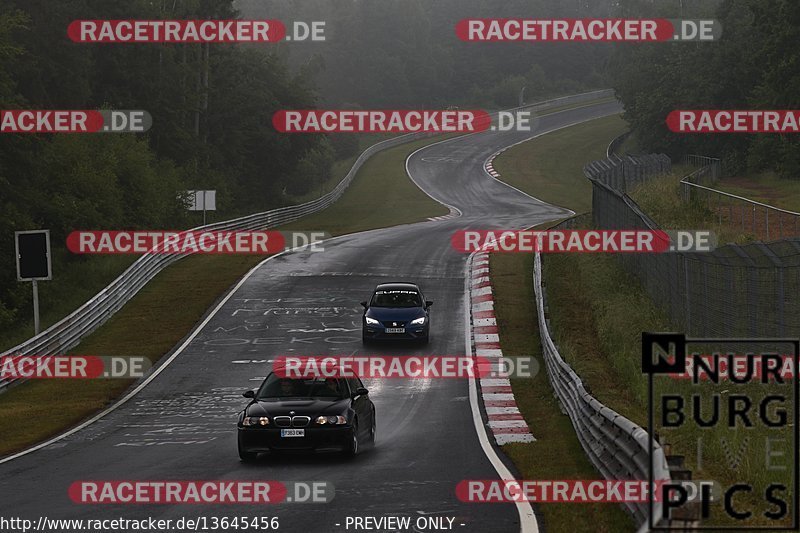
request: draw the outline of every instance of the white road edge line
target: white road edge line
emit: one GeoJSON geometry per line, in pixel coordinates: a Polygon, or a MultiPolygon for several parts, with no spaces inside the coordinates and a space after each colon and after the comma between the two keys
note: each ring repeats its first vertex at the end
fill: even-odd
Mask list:
{"type": "MultiPolygon", "coordinates": [[[[454,140],[463,138],[475,134],[474,132],[469,134],[461,135],[432,143],[421,147],[410,154],[407,157],[404,164],[406,173],[409,179],[424,193],[434,201],[446,207],[450,210],[450,215],[444,215],[450,218],[457,218],[463,216],[463,214],[459,209],[444,202],[434,197],[427,191],[421,187],[413,177],[409,169],[409,160],[418,152],[429,147],[433,146],[454,140]],[[450,216],[457,212],[457,216],[450,217],[450,216]]],[[[437,219],[442,220],[442,217],[437,219]]]]}
{"type": "MultiPolygon", "coordinates": [[[[485,167],[487,162],[494,159],[506,150],[530,141],[547,134],[595,120],[619,114],[618,112],[605,115],[586,121],[586,120],[574,122],[545,132],[539,133],[509,146],[490,155],[484,162],[484,173],[496,181],[536,201],[546,205],[554,205],[543,201],[503,181],[499,178],[489,173],[485,167]]],[[[577,214],[570,209],[559,206],[555,206],[570,212],[572,217],[577,214]]],[[[567,110],[578,109],[579,108],[571,108],[567,110]]],[[[586,106],[580,106],[580,108],[589,106],[590,104],[586,106]]],[[[499,172],[497,176],[502,176],[499,172]]]]}
{"type": "MultiPolygon", "coordinates": [[[[502,480],[512,480],[516,479],[499,457],[496,451],[489,442],[487,434],[488,429],[484,426],[480,410],[475,379],[469,379],[469,397],[474,425],[482,450],[502,480]]],[[[469,295],[470,288],[469,284],[471,263],[475,254],[480,252],[474,252],[468,257],[464,267],[464,295],[465,345],[468,355],[472,358],[473,350],[471,320],[471,299],[469,295]]],[[[530,502],[515,502],[520,519],[520,533],[539,533],[538,522],[530,502]]]]}
{"type": "MultiPolygon", "coordinates": [[[[248,279],[260,268],[269,261],[284,254],[304,249],[308,246],[299,246],[268,257],[256,265],[242,277],[239,281],[223,298],[212,311],[190,334],[168,359],[156,367],[154,371],[133,389],[111,406],[75,427],[48,440],[4,458],[0,459],[0,464],[6,463],[55,443],[85,428],[119,408],[137,394],[165,369],[195,338],[218,312],[248,279]]],[[[353,234],[346,234],[329,238],[318,242],[318,244],[349,236],[353,234]]]]}
{"type": "MultiPolygon", "coordinates": [[[[104,410],[77,426],[46,441],[7,457],[0,459],[0,465],[44,448],[78,432],[116,410],[137,394],[166,368],[194,339],[207,324],[249,278],[258,269],[273,258],[306,247],[297,247],[269,257],[252,268],[227,294],[166,361],[158,365],[155,371],[122,398],[104,410]]],[[[469,395],[474,424],[482,450],[502,479],[511,480],[516,479],[501,460],[489,442],[486,434],[487,428],[483,425],[478,404],[477,389],[474,379],[469,379],[469,395]]],[[[520,518],[520,533],[539,533],[538,521],[529,502],[515,502],[520,518]]],[[[470,273],[468,268],[476,252],[473,252],[465,263],[465,300],[465,345],[469,350],[470,358],[473,351],[471,336],[470,313],[471,300],[469,296],[470,273]]],[[[425,146],[415,151],[406,158],[405,166],[407,175],[417,187],[434,200],[462,216],[461,211],[440,201],[425,191],[413,178],[408,169],[408,160],[416,153],[424,148],[475,134],[481,132],[477,132],[436,142],[425,146]]],[[[325,242],[349,236],[353,234],[344,234],[320,242],[325,242]]],[[[564,128],[557,128],[525,140],[530,140],[537,137],[564,128]]],[[[501,181],[497,180],[540,202],[545,203],[501,181]]],[[[582,123],[577,122],[563,127],[566,127],[582,123]]]]}

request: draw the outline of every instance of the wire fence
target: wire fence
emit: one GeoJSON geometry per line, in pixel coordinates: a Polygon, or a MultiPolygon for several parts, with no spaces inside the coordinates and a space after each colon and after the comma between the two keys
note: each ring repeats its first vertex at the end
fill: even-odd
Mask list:
{"type": "Polygon", "coordinates": [[[767,241],[789,237],[800,237],[800,213],[779,208],[713,188],[721,176],[720,159],[694,155],[687,155],[685,161],[687,165],[699,167],[681,181],[681,194],[684,202],[701,206],[715,214],[720,224],[751,235],[760,240],[767,241]]]}
{"type": "MultiPolygon", "coordinates": [[[[624,268],[639,279],[655,303],[666,312],[674,324],[690,335],[710,337],[794,337],[800,335],[800,253],[800,238],[787,238],[768,243],[758,242],[746,245],[728,244],[706,253],[618,254],[618,259],[624,268]]],[[[645,156],[629,156],[588,163],[583,171],[593,185],[593,222],[596,227],[614,229],[661,229],[626,193],[633,181],[640,183],[669,170],[666,156],[653,154],[645,156]],[[635,175],[637,180],[629,180],[628,175],[635,175]]],[[[699,160],[706,170],[702,173],[693,173],[697,179],[712,180],[719,162],[699,160]]],[[[693,182],[689,187],[696,189],[699,185],[693,182]]]]}

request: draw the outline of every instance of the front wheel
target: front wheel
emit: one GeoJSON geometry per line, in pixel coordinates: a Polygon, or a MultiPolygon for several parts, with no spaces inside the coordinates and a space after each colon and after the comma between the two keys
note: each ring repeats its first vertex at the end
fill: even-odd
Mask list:
{"type": "Polygon", "coordinates": [[[373,411],[371,430],[370,428],[369,445],[374,447],[376,442],[376,427],[375,414],[373,411]]]}
{"type": "Polygon", "coordinates": [[[254,462],[257,458],[258,454],[255,452],[249,452],[242,449],[241,443],[239,443],[238,448],[238,454],[241,462],[247,463],[254,462]]]}
{"type": "Polygon", "coordinates": [[[346,457],[352,457],[356,456],[359,452],[359,448],[358,429],[357,425],[354,423],[351,434],[349,443],[347,448],[344,453],[346,457]]]}

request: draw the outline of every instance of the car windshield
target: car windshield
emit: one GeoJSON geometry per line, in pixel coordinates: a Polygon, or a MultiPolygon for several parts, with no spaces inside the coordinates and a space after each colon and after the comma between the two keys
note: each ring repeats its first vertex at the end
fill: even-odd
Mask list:
{"type": "Polygon", "coordinates": [[[346,385],[342,379],[328,378],[295,379],[279,377],[271,373],[260,388],[257,395],[257,399],[280,398],[346,398],[346,385]]]}
{"type": "Polygon", "coordinates": [[[419,292],[412,290],[405,290],[393,289],[391,290],[377,290],[373,296],[370,306],[375,307],[400,308],[421,307],[421,298],[419,292]]]}

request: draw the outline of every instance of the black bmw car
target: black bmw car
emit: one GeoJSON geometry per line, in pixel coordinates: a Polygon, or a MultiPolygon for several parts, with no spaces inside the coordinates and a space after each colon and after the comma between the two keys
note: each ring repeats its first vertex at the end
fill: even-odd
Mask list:
{"type": "Polygon", "coordinates": [[[352,456],[356,455],[364,445],[374,445],[376,429],[375,406],[369,397],[369,393],[359,378],[323,378],[295,379],[280,377],[272,371],[256,391],[246,391],[242,396],[252,399],[238,417],[238,450],[241,461],[254,461],[260,452],[289,451],[339,451],[352,456]]]}
{"type": "Polygon", "coordinates": [[[430,324],[429,309],[433,305],[433,301],[426,301],[419,287],[413,283],[401,282],[379,284],[374,291],[369,301],[360,302],[365,309],[362,321],[362,339],[365,344],[373,340],[395,340],[400,339],[421,341],[423,343],[428,343],[430,332],[430,324]]]}

